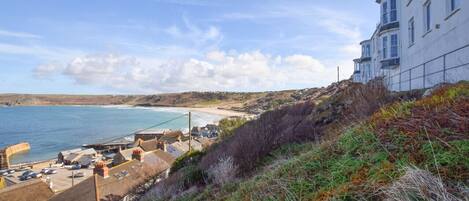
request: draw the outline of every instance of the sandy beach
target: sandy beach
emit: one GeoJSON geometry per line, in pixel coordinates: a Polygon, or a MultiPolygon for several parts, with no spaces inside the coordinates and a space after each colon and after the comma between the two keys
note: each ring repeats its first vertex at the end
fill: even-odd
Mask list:
{"type": "Polygon", "coordinates": [[[188,107],[184,109],[188,109],[189,111],[198,112],[208,113],[211,114],[218,115],[226,117],[234,117],[232,116],[239,117],[248,117],[253,116],[252,114],[244,113],[245,112],[240,112],[229,110],[219,109],[215,107],[210,107],[198,108],[192,107],[188,107]]]}

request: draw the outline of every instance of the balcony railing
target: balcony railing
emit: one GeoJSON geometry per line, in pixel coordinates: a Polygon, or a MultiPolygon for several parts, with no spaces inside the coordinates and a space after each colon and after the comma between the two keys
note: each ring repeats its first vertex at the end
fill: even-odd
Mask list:
{"type": "Polygon", "coordinates": [[[437,84],[442,83],[453,83],[462,80],[468,80],[469,78],[469,54],[469,44],[427,61],[421,64],[400,72],[393,75],[384,76],[384,81],[390,90],[397,91],[406,91],[416,89],[424,89],[432,87],[437,84]],[[459,58],[465,58],[467,61],[463,61],[459,58]],[[453,58],[454,55],[458,56],[457,59],[453,58]],[[429,69],[429,67],[433,67],[433,69],[429,69]]]}

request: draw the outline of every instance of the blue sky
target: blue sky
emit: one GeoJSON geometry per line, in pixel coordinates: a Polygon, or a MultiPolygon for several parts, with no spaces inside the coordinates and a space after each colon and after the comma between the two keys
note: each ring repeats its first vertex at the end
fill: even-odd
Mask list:
{"type": "Polygon", "coordinates": [[[92,1],[74,0],[52,0],[30,1],[0,1],[0,93],[56,93],[79,94],[142,94],[187,91],[258,91],[316,87],[328,85],[336,79],[335,68],[339,65],[342,69],[341,78],[348,78],[353,70],[352,58],[359,57],[360,49],[357,43],[369,37],[379,19],[379,7],[371,0],[246,1],[242,0],[223,1],[169,0],[141,0],[137,1],[109,0],[92,1]]]}

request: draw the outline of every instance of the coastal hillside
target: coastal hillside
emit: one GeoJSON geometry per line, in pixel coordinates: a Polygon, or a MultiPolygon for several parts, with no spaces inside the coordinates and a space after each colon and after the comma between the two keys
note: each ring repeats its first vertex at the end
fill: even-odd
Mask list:
{"type": "Polygon", "coordinates": [[[58,105],[127,105],[153,107],[215,107],[221,109],[231,110],[253,114],[259,114],[265,111],[301,101],[304,101],[321,97],[327,97],[337,89],[334,88],[316,88],[297,90],[276,91],[268,92],[253,92],[249,93],[233,92],[195,92],[173,93],[153,95],[42,95],[20,94],[0,94],[0,105],[11,106],[58,105]]]}
{"type": "Polygon", "coordinates": [[[209,149],[202,152],[192,152],[178,159],[171,170],[170,177],[158,184],[143,196],[141,200],[326,200],[463,200],[468,198],[469,164],[469,83],[465,82],[457,84],[440,86],[424,92],[423,90],[401,93],[390,93],[378,81],[366,84],[350,84],[343,88],[337,89],[330,97],[307,101],[282,107],[262,114],[258,119],[250,121],[242,125],[209,149]]]}

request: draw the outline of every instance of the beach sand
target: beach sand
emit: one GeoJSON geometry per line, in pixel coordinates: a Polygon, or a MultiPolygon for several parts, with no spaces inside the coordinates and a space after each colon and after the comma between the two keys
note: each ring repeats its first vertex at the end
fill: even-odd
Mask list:
{"type": "Polygon", "coordinates": [[[218,115],[226,117],[250,117],[254,115],[242,112],[241,112],[229,110],[219,109],[215,107],[207,107],[199,108],[189,107],[184,108],[190,110],[188,111],[199,112],[207,113],[211,114],[218,115]]]}

